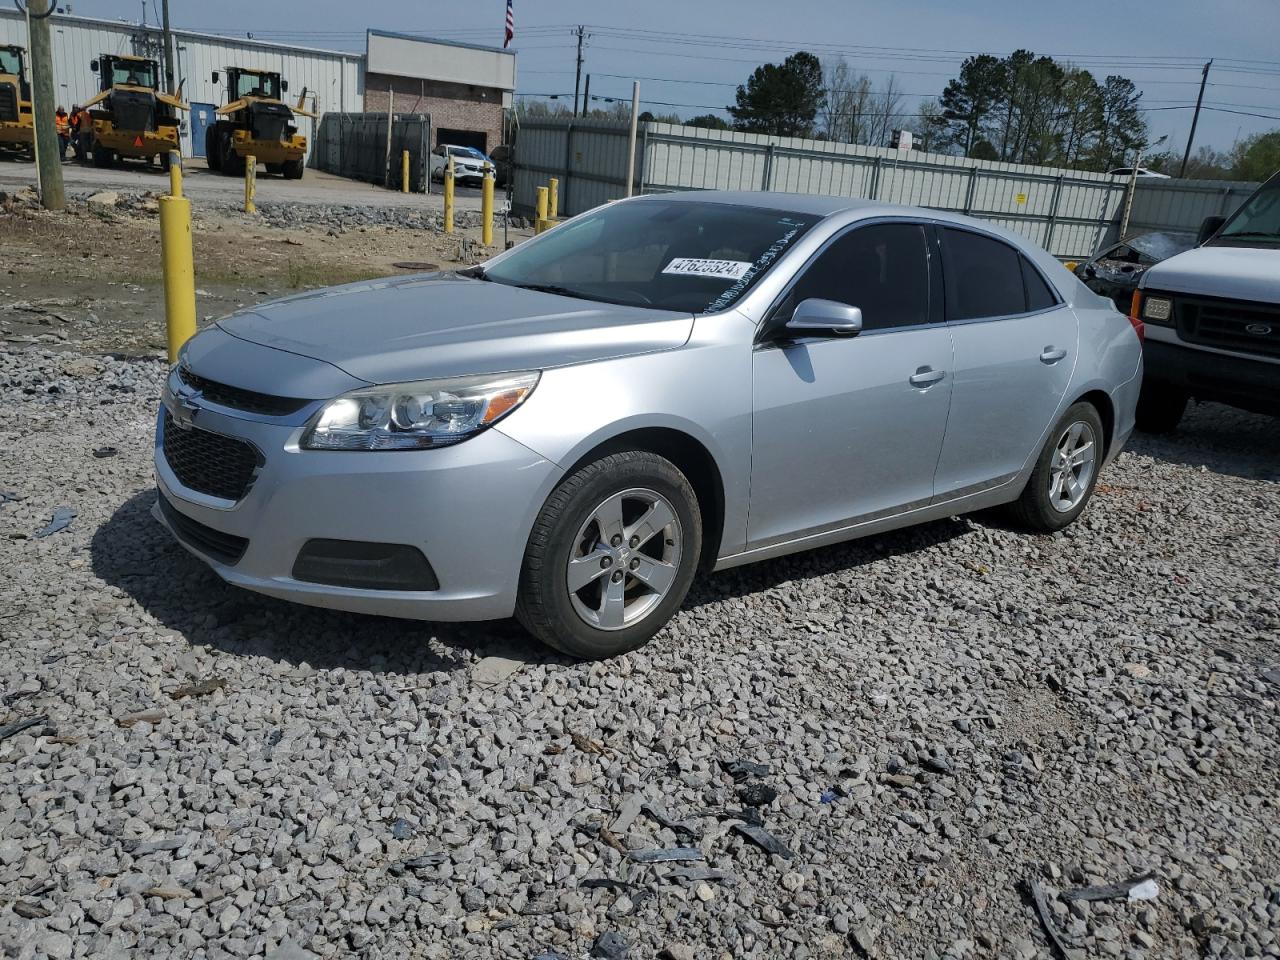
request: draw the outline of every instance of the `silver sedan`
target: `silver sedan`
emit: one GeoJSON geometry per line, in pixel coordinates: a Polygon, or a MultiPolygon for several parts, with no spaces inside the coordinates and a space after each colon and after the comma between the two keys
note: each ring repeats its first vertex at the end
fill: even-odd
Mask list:
{"type": "Polygon", "coordinates": [[[598,207],[473,269],[348,285],[291,297],[225,317],[190,340],[167,381],[156,429],[157,516],[181,543],[231,583],[277,597],[337,609],[434,621],[518,617],[534,636],[577,657],[605,657],[645,644],[678,609],[698,569],[716,570],[1001,504],[1030,531],[1058,531],[1084,510],[1101,470],[1130,436],[1142,371],[1140,322],[1125,318],[1034,245],[991,224],[933,211],[830,198],[762,193],[692,193],[639,198],[598,207]]]}

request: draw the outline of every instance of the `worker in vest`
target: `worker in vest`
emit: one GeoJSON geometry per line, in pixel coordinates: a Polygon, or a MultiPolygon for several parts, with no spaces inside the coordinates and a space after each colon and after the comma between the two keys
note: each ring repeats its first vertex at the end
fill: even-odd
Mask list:
{"type": "Polygon", "coordinates": [[[70,141],[70,119],[63,107],[58,106],[55,115],[55,123],[59,146],[59,161],[65,160],[67,148],[70,141]]]}
{"type": "Polygon", "coordinates": [[[73,122],[76,128],[76,158],[79,163],[88,163],[92,147],[93,131],[92,121],[86,108],[81,107],[73,115],[73,122]]]}

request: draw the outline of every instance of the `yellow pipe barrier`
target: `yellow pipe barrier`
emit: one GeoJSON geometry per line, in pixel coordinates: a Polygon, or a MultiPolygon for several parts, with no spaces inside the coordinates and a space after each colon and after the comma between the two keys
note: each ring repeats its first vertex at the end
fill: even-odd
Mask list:
{"type": "Polygon", "coordinates": [[[255,197],[256,191],[256,157],[248,154],[245,158],[245,183],[244,212],[250,214],[256,213],[255,197]]]}
{"type": "Polygon", "coordinates": [[[445,234],[452,234],[454,230],[454,160],[450,157],[445,168],[443,186],[444,217],[443,228],[445,234]]]}
{"type": "Polygon", "coordinates": [[[181,154],[175,150],[168,153],[170,182],[170,195],[174,197],[183,197],[183,173],[181,163],[181,154]]]}
{"type": "Polygon", "coordinates": [[[559,179],[550,177],[549,183],[548,219],[555,221],[558,216],[558,195],[559,179]]]}
{"type": "Polygon", "coordinates": [[[196,311],[190,201],[182,195],[181,159],[176,151],[170,153],[171,194],[158,200],[162,251],[162,259],[168,357],[170,363],[176,362],[179,349],[196,332],[196,311]]]}
{"type": "Polygon", "coordinates": [[[402,152],[402,171],[402,184],[401,193],[408,193],[410,188],[410,153],[407,149],[402,152]]]}
{"type": "Polygon", "coordinates": [[[482,244],[487,247],[493,245],[493,229],[494,195],[495,178],[493,168],[486,168],[482,184],[482,244]]]}
{"type": "Polygon", "coordinates": [[[538,187],[536,191],[536,212],[535,233],[540,233],[544,231],[548,228],[548,217],[549,187],[538,187]]]}

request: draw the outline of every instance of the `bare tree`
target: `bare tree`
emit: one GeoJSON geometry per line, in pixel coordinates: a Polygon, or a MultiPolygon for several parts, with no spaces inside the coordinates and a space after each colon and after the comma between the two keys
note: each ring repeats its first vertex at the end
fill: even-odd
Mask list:
{"type": "Polygon", "coordinates": [[[822,131],[828,139],[841,142],[858,143],[865,141],[867,124],[871,110],[871,84],[866,75],[855,73],[844,58],[840,57],[828,61],[824,66],[823,76],[826,96],[820,117],[822,131]]]}
{"type": "Polygon", "coordinates": [[[888,145],[892,129],[899,128],[902,118],[902,106],[903,94],[896,81],[895,75],[890,74],[883,88],[871,96],[871,115],[868,122],[865,142],[878,146],[888,145]]]}

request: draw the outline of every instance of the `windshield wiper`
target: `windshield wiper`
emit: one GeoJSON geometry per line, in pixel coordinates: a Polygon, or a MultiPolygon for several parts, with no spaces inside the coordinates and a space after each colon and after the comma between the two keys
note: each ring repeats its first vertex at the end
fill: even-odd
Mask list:
{"type": "Polygon", "coordinates": [[[584,292],[555,284],[517,283],[509,284],[518,288],[587,300],[599,300],[602,298],[590,296],[584,292]]]}
{"type": "Polygon", "coordinates": [[[487,274],[482,266],[476,266],[455,271],[458,276],[492,282],[492,278],[487,274]]]}

